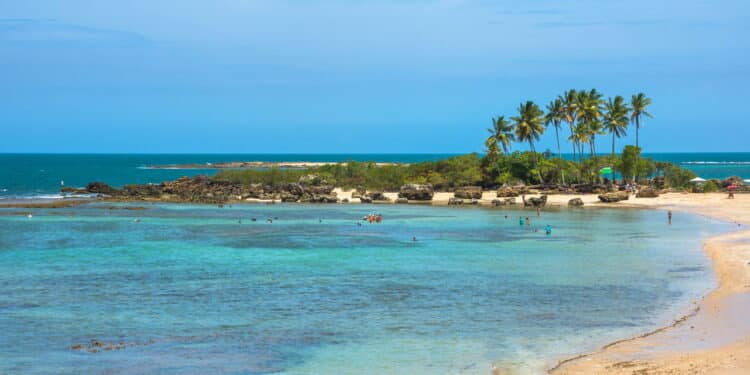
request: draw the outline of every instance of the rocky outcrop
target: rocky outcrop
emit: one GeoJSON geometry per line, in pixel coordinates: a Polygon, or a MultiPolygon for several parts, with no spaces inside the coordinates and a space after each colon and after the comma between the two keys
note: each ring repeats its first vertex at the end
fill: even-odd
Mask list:
{"type": "Polygon", "coordinates": [[[542,195],[539,197],[531,197],[527,199],[523,195],[522,197],[522,201],[523,199],[524,206],[539,207],[543,207],[546,205],[547,199],[547,195],[542,195]]]}
{"type": "Polygon", "coordinates": [[[582,199],[580,198],[573,198],[568,201],[568,206],[573,207],[580,207],[584,206],[584,203],[582,199]]]}
{"type": "MultiPolygon", "coordinates": [[[[117,189],[116,189],[105,183],[99,182],[92,182],[87,185],[85,189],[84,189],[86,193],[95,194],[104,194],[113,196],[118,194],[121,192],[117,189]]],[[[69,190],[65,192],[70,192],[69,190]]]]}
{"type": "Polygon", "coordinates": [[[405,198],[409,200],[425,201],[432,200],[434,193],[433,186],[430,184],[408,184],[401,186],[399,194],[398,193],[399,198],[405,198]]]}
{"type": "Polygon", "coordinates": [[[368,191],[367,194],[373,201],[388,201],[389,199],[387,198],[382,190],[376,190],[372,191],[368,191]]]}
{"type": "Polygon", "coordinates": [[[497,190],[496,197],[500,198],[511,197],[516,197],[520,195],[520,189],[518,189],[510,187],[504,186],[506,187],[502,187],[497,190]]]}
{"type": "Polygon", "coordinates": [[[615,192],[605,193],[598,196],[598,197],[601,202],[607,203],[611,203],[618,202],[623,200],[627,200],[629,199],[629,195],[627,192],[623,191],[617,191],[619,192],[615,192]]]}
{"type": "Polygon", "coordinates": [[[455,190],[454,195],[455,198],[466,199],[482,199],[482,188],[478,186],[463,186],[465,187],[460,187],[455,190]]]}
{"type": "Polygon", "coordinates": [[[639,189],[636,195],[637,198],[655,198],[659,196],[659,193],[655,188],[646,186],[639,189]]]}
{"type": "Polygon", "coordinates": [[[361,196],[360,198],[360,202],[363,203],[371,203],[373,202],[372,198],[371,198],[367,196],[361,196]]]}
{"type": "Polygon", "coordinates": [[[448,199],[448,205],[461,205],[465,202],[464,201],[462,198],[452,197],[448,199]]]}

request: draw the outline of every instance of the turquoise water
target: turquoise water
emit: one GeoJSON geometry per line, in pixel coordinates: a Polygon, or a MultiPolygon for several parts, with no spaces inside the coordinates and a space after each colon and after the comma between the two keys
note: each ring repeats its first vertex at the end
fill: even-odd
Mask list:
{"type": "Polygon", "coordinates": [[[594,209],[545,212],[540,219],[531,211],[391,205],[236,205],[228,207],[156,204],[139,211],[111,209],[104,203],[65,209],[0,209],[0,373],[47,374],[107,373],[252,374],[301,374],[426,373],[487,374],[491,363],[535,373],[560,358],[660,326],[682,313],[714,284],[708,261],[700,250],[702,239],[729,226],[698,216],[677,213],[670,227],[663,211],[594,209]],[[122,349],[92,353],[70,348],[93,339],[125,345],[122,349]],[[356,224],[370,211],[379,210],[385,218],[383,224],[356,224]],[[519,226],[518,216],[531,215],[532,226],[519,226]],[[548,224],[554,228],[551,236],[532,230],[548,224]]]}
{"type": "MultiPolygon", "coordinates": [[[[60,182],[64,181],[66,186],[81,187],[92,181],[101,181],[116,186],[132,183],[157,183],[167,180],[172,180],[186,175],[213,174],[216,170],[208,169],[174,170],[164,169],[149,169],[144,167],[151,165],[186,164],[202,164],[226,161],[304,161],[327,162],[354,160],[360,161],[401,162],[409,163],[430,160],[440,160],[454,155],[450,154],[215,154],[211,155],[199,154],[0,154],[0,199],[24,197],[59,197],[60,182]]],[[[668,153],[664,154],[645,154],[655,159],[673,162],[692,170],[704,178],[725,178],[734,174],[750,180],[750,153],[668,153]]]]}

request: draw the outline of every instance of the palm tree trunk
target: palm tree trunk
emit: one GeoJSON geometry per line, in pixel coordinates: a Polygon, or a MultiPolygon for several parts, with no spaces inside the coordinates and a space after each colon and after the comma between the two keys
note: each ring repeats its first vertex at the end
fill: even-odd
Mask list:
{"type": "Polygon", "coordinates": [[[614,157],[615,155],[615,135],[616,134],[612,133],[612,149],[611,156],[614,157]]]}
{"type": "Polygon", "coordinates": [[[636,124],[636,146],[639,147],[639,117],[637,117],[635,118],[636,124]]]}

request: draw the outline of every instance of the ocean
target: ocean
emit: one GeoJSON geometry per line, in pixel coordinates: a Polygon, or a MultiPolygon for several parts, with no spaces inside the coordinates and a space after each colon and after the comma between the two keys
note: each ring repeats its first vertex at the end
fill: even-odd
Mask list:
{"type": "MultiPolygon", "coordinates": [[[[271,374],[487,374],[492,363],[524,373],[539,373],[559,359],[595,349],[608,342],[652,330],[687,312],[693,302],[716,284],[709,262],[701,250],[701,240],[733,226],[700,216],[677,213],[669,226],[663,211],[623,209],[548,210],[538,217],[534,211],[473,207],[433,207],[414,205],[354,205],[244,204],[227,206],[137,203],[119,204],[103,202],[59,209],[0,209],[0,373],[17,374],[271,374]],[[369,224],[360,219],[374,210],[384,215],[383,224],[369,224]],[[531,225],[519,225],[519,218],[530,215],[531,225]],[[551,236],[537,229],[551,224],[551,236]]],[[[62,157],[44,167],[51,173],[68,172],[65,179],[86,181],[90,170],[113,183],[133,181],[133,174],[118,177],[106,168],[115,164],[145,180],[171,178],[170,171],[146,171],[135,168],[156,158],[111,156],[108,163],[69,163],[75,157],[62,157]]]]}
{"type": "MultiPolygon", "coordinates": [[[[231,161],[298,161],[331,162],[353,160],[359,161],[400,162],[409,163],[447,158],[455,154],[210,154],[9,154],[0,154],[0,199],[37,197],[48,198],[60,197],[59,192],[62,182],[66,186],[81,187],[92,181],[100,181],[116,186],[132,183],[155,183],[198,174],[215,174],[215,169],[191,169],[187,170],[153,169],[145,168],[150,165],[189,164],[201,164],[231,161]]],[[[665,153],[661,154],[644,154],[657,160],[672,162],[692,170],[703,178],[725,178],[734,174],[750,180],[750,153],[665,153]]]]}

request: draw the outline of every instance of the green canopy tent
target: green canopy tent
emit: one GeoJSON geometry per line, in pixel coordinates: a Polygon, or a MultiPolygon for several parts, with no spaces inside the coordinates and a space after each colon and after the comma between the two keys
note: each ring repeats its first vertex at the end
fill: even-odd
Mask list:
{"type": "Polygon", "coordinates": [[[611,175],[611,180],[614,184],[615,179],[614,172],[612,168],[610,167],[605,167],[600,169],[600,176],[604,176],[608,174],[611,175]]]}

